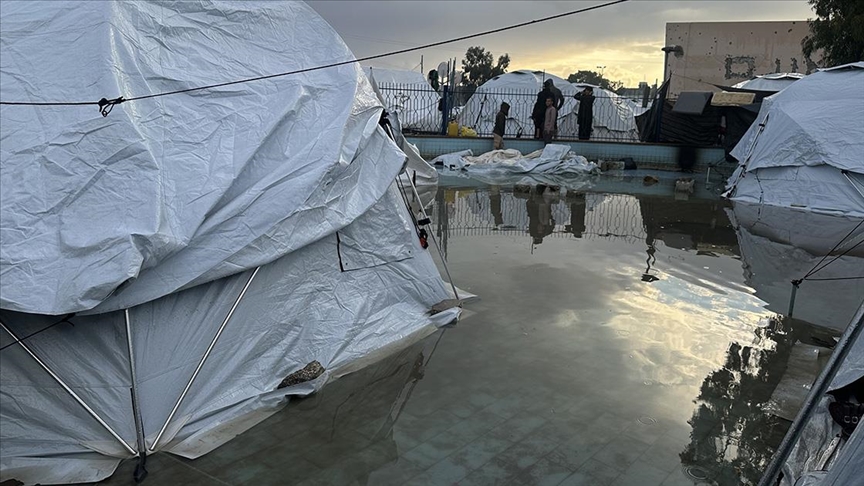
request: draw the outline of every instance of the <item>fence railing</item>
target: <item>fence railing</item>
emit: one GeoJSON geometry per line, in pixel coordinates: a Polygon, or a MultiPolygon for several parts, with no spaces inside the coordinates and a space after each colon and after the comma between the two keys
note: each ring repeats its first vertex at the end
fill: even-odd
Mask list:
{"type": "MultiPolygon", "coordinates": [[[[418,85],[382,84],[378,86],[388,108],[397,113],[405,133],[490,137],[502,102],[506,102],[510,106],[505,127],[505,138],[535,138],[535,124],[532,117],[539,91],[519,89],[505,90],[493,90],[482,87],[445,87],[436,92],[430,86],[418,85]]],[[[592,130],[588,139],[610,141],[640,141],[635,117],[649,108],[651,101],[638,97],[624,97],[598,88],[594,93],[592,130]]],[[[558,126],[556,140],[577,140],[579,134],[578,111],[580,102],[573,96],[582,90],[571,85],[560,87],[565,101],[557,116],[558,126]]],[[[545,107],[540,111],[545,114],[545,107]]]]}

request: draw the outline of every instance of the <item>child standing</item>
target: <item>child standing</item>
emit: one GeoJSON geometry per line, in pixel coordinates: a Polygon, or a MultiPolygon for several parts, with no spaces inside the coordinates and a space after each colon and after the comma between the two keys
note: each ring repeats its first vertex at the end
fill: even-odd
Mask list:
{"type": "Polygon", "coordinates": [[[546,97],[546,108],[543,129],[543,139],[546,144],[550,143],[556,135],[556,131],[557,115],[558,111],[554,105],[554,99],[551,97],[546,97]]]}

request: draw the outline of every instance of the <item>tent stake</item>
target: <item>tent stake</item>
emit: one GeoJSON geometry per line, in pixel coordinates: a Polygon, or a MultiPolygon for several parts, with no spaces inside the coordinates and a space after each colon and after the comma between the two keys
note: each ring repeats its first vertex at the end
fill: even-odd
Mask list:
{"type": "Polygon", "coordinates": [[[21,340],[0,320],[0,327],[14,339],[60,386],[90,415],[113,437],[131,454],[135,455],[136,451],[123,439],[89,406],[46,364],[35,354],[25,342],[21,340]]]}
{"type": "Polygon", "coordinates": [[[188,392],[197,376],[233,314],[261,267],[259,266],[253,271],[219,328],[202,357],[180,396],[177,400],[173,408],[149,449],[150,452],[154,452],[159,442],[188,392]]]}

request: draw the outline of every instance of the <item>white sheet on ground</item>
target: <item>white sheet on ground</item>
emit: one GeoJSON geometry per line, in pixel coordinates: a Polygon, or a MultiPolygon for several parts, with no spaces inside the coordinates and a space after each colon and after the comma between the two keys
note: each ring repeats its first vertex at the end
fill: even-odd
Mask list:
{"type": "Polygon", "coordinates": [[[468,151],[463,151],[440,156],[433,160],[433,164],[439,164],[451,169],[461,169],[470,173],[483,174],[495,173],[500,174],[522,174],[537,173],[557,175],[587,175],[599,173],[599,167],[585,158],[570,151],[570,147],[566,145],[549,144],[541,151],[537,151],[524,155],[514,149],[495,150],[475,157],[468,151]]]}

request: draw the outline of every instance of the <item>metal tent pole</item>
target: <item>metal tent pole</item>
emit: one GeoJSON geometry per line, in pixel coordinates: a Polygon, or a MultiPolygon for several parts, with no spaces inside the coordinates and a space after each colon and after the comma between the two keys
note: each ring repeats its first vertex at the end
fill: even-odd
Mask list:
{"type": "Polygon", "coordinates": [[[852,347],[857,340],[864,325],[864,301],[862,303],[840,340],[835,347],[827,364],[813,385],[810,392],[786,435],[781,443],[758,486],[776,486],[777,477],[788,456],[798,441],[813,412],[825,394],[852,347]]]}
{"type": "Polygon", "coordinates": [[[157,447],[159,442],[188,392],[226,326],[249,287],[261,267],[259,265],[253,272],[248,279],[242,290],[234,302],[230,310],[221,324],[217,332],[211,341],[207,349],[202,357],[180,396],[177,400],[173,408],[149,449],[152,453],[157,447]]]}
{"type": "Polygon", "coordinates": [[[126,333],[131,385],[131,398],[133,415],[136,431],[139,462],[134,472],[134,478],[137,483],[143,481],[147,477],[146,462],[147,453],[144,432],[137,387],[137,376],[132,339],[130,310],[127,307],[124,311],[125,328],[126,333]]]}
{"type": "Polygon", "coordinates": [[[109,425],[80,397],[43,361],[36,355],[34,351],[2,322],[0,320],[0,327],[14,339],[39,365],[93,418],[131,454],[136,455],[135,449],[122,438],[117,433],[113,428],[109,425]]]}

